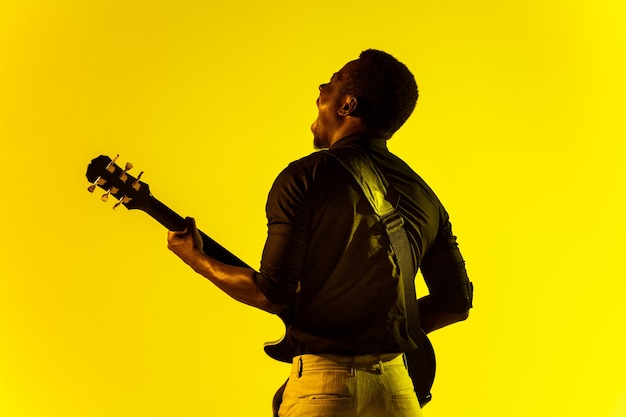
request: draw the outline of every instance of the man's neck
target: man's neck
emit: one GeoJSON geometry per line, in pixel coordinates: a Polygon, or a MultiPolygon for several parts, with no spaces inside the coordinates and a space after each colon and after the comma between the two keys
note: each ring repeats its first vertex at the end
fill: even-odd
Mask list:
{"type": "Polygon", "coordinates": [[[365,127],[359,118],[352,118],[345,123],[335,131],[331,139],[329,144],[329,148],[332,148],[334,144],[341,140],[350,136],[375,136],[375,134],[365,127]]]}

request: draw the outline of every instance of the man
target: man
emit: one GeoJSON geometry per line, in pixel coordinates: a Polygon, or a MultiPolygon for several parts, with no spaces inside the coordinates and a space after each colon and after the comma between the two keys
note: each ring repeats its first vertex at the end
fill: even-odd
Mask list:
{"type": "Polygon", "coordinates": [[[283,395],[279,416],[357,416],[361,417],[418,416],[421,411],[401,353],[416,347],[406,333],[396,331],[404,317],[398,317],[398,305],[405,305],[398,289],[401,278],[386,231],[354,178],[337,157],[364,152],[400,197],[396,209],[404,219],[415,268],[420,267],[430,293],[418,301],[421,326],[426,333],[467,318],[472,300],[472,289],[446,211],[427,184],[401,160],[387,150],[386,142],[411,114],[417,101],[418,92],[414,77],[406,67],[389,54],[368,49],[333,75],[329,82],[319,87],[318,116],[311,128],[315,147],[321,150],[290,164],[277,178],[269,194],[267,203],[268,235],[259,271],[222,264],[203,252],[201,240],[192,219],[188,219],[187,229],[182,232],[169,232],[169,248],[194,269],[236,300],[282,316],[287,324],[287,337],[295,354],[293,367],[283,395]]]}

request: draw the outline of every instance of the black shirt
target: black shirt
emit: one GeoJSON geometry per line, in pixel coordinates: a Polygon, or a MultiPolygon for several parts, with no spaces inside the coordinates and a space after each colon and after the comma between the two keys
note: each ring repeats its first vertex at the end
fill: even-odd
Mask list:
{"type": "Polygon", "coordinates": [[[289,165],[276,179],[267,200],[268,235],[257,280],[259,286],[269,300],[277,304],[292,304],[293,312],[287,323],[287,336],[297,354],[316,353],[363,354],[405,351],[409,343],[392,335],[394,313],[397,306],[399,273],[394,263],[386,231],[351,174],[328,152],[350,152],[350,148],[365,150],[382,173],[400,195],[398,210],[405,220],[405,226],[414,257],[414,264],[420,267],[433,302],[439,307],[450,312],[464,312],[471,306],[471,291],[463,260],[453,235],[447,212],[427,184],[403,161],[389,152],[384,139],[350,136],[339,141],[329,150],[316,152],[289,165]]]}

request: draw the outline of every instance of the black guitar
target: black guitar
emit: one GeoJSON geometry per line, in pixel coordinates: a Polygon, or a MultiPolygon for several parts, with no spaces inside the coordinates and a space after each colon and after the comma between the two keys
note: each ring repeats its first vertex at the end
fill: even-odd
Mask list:
{"type": "MultiPolygon", "coordinates": [[[[122,205],[128,209],[140,209],[152,217],[169,230],[180,231],[186,227],[185,219],[158,200],[151,193],[148,184],[140,180],[142,172],[136,178],[128,173],[133,165],[127,163],[124,169],[120,168],[116,163],[117,155],[113,160],[107,156],[101,155],[91,161],[87,168],[86,177],[91,184],[88,189],[92,193],[99,187],[106,192],[100,197],[106,202],[111,195],[117,200],[113,208],[122,205]]],[[[435,371],[435,358],[433,348],[426,335],[422,332],[423,339],[416,342],[420,349],[406,353],[409,370],[421,407],[431,400],[430,391],[434,381],[435,371]]],[[[226,264],[245,267],[249,266],[204,233],[200,231],[203,242],[203,250],[210,256],[226,264]]],[[[278,341],[265,343],[264,349],[267,355],[276,360],[291,364],[294,353],[288,341],[284,337],[278,341]]],[[[278,315],[286,322],[292,309],[288,308],[278,315]]]]}

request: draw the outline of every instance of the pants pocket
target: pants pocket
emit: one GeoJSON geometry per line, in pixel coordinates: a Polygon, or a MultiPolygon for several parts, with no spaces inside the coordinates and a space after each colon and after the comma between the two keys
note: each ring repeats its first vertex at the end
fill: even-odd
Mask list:
{"type": "Polygon", "coordinates": [[[309,395],[300,397],[298,401],[299,404],[344,404],[353,402],[353,397],[349,396],[333,394],[318,394],[314,395],[309,395]]]}

